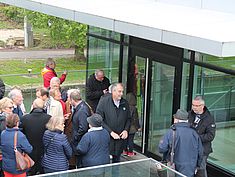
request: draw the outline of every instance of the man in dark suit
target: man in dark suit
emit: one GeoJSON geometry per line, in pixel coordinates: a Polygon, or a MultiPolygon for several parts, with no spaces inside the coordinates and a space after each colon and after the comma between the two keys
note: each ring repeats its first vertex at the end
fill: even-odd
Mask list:
{"type": "Polygon", "coordinates": [[[115,83],[114,85],[113,83],[111,90],[111,94],[104,97],[100,100],[96,110],[96,113],[100,114],[103,118],[103,125],[102,125],[109,133],[111,137],[110,142],[110,154],[112,155],[113,159],[112,158],[113,163],[120,162],[120,157],[125,145],[125,140],[128,136],[131,121],[131,117],[128,102],[124,99],[122,98],[123,92],[123,85],[120,83],[115,83]]]}
{"type": "Polygon", "coordinates": [[[29,142],[33,147],[33,151],[30,155],[33,160],[34,160],[35,164],[30,170],[27,175],[31,175],[42,174],[43,172],[41,165],[41,158],[44,152],[44,148],[43,141],[42,141],[44,133],[46,129],[46,125],[48,122],[51,116],[45,113],[44,109],[44,102],[42,99],[38,98],[36,99],[35,99],[33,103],[33,107],[32,111],[28,114],[22,117],[22,123],[21,125],[22,131],[26,136],[29,142]]]}

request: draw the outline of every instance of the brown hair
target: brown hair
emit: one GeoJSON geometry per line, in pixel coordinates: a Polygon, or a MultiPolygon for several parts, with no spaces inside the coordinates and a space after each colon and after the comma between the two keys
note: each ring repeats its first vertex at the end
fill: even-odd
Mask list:
{"type": "Polygon", "coordinates": [[[49,93],[48,89],[47,89],[43,87],[43,89],[42,87],[40,91],[41,93],[42,98],[45,94],[48,98],[49,97],[49,93]]]}
{"type": "Polygon", "coordinates": [[[54,62],[53,58],[48,58],[46,61],[46,66],[50,67],[48,66],[52,64],[54,63],[55,65],[55,60],[54,62]]]}
{"type": "Polygon", "coordinates": [[[19,121],[19,118],[17,114],[9,114],[8,116],[7,114],[6,121],[6,127],[8,128],[12,128],[16,126],[19,121]]]}

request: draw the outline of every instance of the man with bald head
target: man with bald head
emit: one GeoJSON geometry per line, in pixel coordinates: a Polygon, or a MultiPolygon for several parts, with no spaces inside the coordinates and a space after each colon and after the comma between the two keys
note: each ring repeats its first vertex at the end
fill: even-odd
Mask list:
{"type": "Polygon", "coordinates": [[[30,170],[28,174],[29,175],[34,175],[43,173],[43,171],[41,165],[41,156],[43,155],[44,151],[44,147],[42,139],[44,133],[46,129],[46,125],[49,120],[51,116],[45,113],[44,109],[44,102],[42,99],[38,98],[34,100],[33,104],[33,108],[30,114],[23,116],[22,121],[21,128],[23,129],[22,131],[26,136],[29,142],[33,147],[33,150],[31,154],[29,154],[32,159],[34,160],[35,164],[30,170]]]}
{"type": "Polygon", "coordinates": [[[108,87],[110,86],[110,82],[109,80],[105,75],[104,71],[100,69],[97,69],[94,74],[90,75],[91,76],[87,79],[86,88],[86,100],[87,102],[91,107],[94,113],[96,110],[96,108],[101,97],[103,95],[107,93],[108,93],[108,87]]]}

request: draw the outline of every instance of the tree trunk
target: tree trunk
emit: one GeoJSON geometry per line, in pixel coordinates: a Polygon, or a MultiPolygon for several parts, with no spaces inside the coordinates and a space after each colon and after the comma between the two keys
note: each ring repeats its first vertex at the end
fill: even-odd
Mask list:
{"type": "Polygon", "coordinates": [[[81,52],[79,47],[76,45],[75,46],[75,59],[81,61],[86,61],[86,57],[84,56],[84,52],[81,52]]]}

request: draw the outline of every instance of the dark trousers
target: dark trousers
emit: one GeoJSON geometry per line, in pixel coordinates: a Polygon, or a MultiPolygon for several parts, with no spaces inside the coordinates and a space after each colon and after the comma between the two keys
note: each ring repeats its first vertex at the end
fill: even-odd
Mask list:
{"type": "Polygon", "coordinates": [[[207,177],[207,172],[206,167],[208,155],[204,155],[202,161],[201,165],[197,172],[195,176],[198,177],[207,177]]]}
{"type": "Polygon", "coordinates": [[[120,162],[120,156],[122,155],[117,156],[119,155],[112,155],[112,163],[116,163],[120,162]]]}
{"type": "Polygon", "coordinates": [[[126,142],[124,143],[126,143],[125,147],[125,151],[132,152],[133,152],[134,146],[134,139],[135,133],[131,133],[133,134],[129,134],[127,140],[126,138],[126,142]]]}

